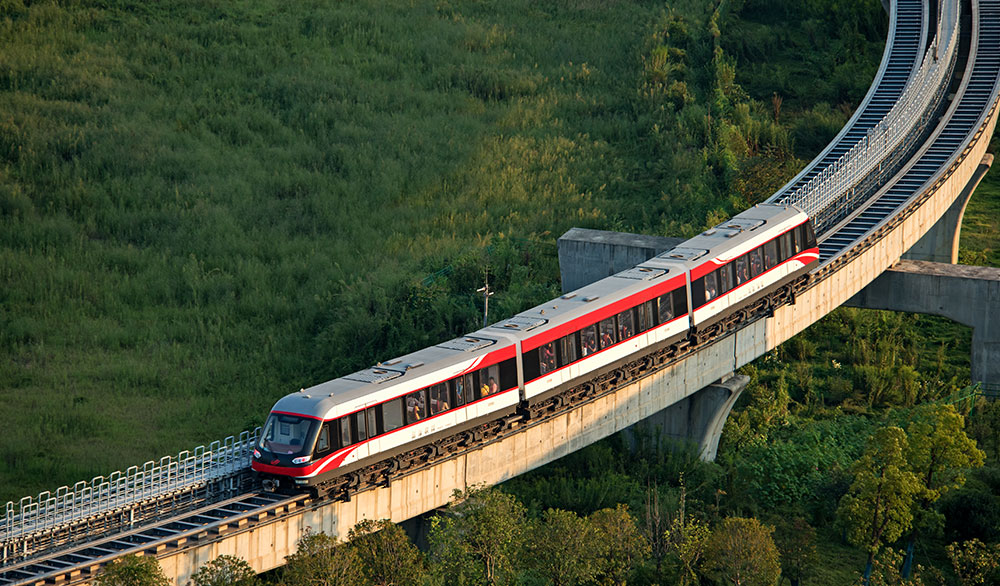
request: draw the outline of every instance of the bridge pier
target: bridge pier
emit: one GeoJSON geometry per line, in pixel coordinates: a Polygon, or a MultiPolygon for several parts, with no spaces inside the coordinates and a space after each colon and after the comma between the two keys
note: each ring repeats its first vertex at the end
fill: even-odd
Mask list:
{"type": "Polygon", "coordinates": [[[959,242],[962,222],[967,205],[974,191],[992,165],[993,155],[988,153],[983,156],[979,165],[958,197],[945,213],[921,239],[908,251],[902,255],[904,259],[922,261],[929,261],[955,264],[958,260],[959,242]]]}
{"type": "Polygon", "coordinates": [[[904,260],[884,272],[865,288],[847,301],[845,305],[866,308],[924,313],[943,316],[973,328],[971,359],[971,381],[980,383],[984,391],[995,397],[1000,397],[1000,269],[924,261],[904,260]]]}
{"type": "Polygon", "coordinates": [[[647,437],[655,440],[664,437],[676,441],[692,444],[698,447],[699,458],[704,461],[715,461],[720,437],[726,420],[733,407],[750,380],[747,375],[734,375],[710,385],[633,425],[625,430],[634,447],[641,437],[647,437]]]}

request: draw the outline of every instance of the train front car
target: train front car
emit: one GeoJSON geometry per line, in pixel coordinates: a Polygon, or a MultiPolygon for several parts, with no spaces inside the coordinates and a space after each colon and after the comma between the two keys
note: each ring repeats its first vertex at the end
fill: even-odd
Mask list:
{"type": "Polygon", "coordinates": [[[345,476],[394,457],[405,457],[408,452],[484,422],[513,413],[519,401],[515,345],[505,332],[487,332],[486,336],[477,332],[294,393],[279,400],[272,409],[254,451],[251,466],[268,490],[289,490],[309,488],[316,491],[332,489],[345,476]]]}

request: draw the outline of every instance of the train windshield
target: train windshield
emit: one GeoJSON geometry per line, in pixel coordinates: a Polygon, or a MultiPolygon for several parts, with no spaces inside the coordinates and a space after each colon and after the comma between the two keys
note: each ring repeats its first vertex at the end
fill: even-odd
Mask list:
{"type": "Polygon", "coordinates": [[[276,454],[301,454],[310,450],[318,422],[312,419],[285,414],[271,413],[266,421],[260,440],[259,447],[276,454]]]}

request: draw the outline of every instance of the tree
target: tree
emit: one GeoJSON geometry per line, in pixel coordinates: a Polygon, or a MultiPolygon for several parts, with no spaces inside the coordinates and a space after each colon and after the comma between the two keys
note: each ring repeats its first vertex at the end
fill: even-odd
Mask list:
{"type": "Polygon", "coordinates": [[[596,572],[596,558],[598,554],[598,545],[588,520],[580,517],[573,512],[550,508],[544,512],[542,518],[533,523],[525,547],[527,563],[537,574],[555,586],[565,586],[578,584],[592,579],[596,572]]]}
{"type": "Polygon", "coordinates": [[[606,585],[624,586],[631,572],[649,556],[650,546],[641,533],[635,521],[629,513],[627,505],[619,504],[616,508],[599,510],[590,515],[590,522],[594,539],[598,546],[596,565],[596,576],[599,584],[606,585]]]}
{"type": "Polygon", "coordinates": [[[201,566],[192,576],[189,586],[256,586],[258,582],[257,574],[249,564],[241,558],[229,555],[222,555],[201,566]]]}
{"type": "Polygon", "coordinates": [[[948,557],[962,586],[977,586],[982,584],[997,583],[989,580],[998,578],[997,571],[1000,566],[1000,545],[987,545],[976,539],[965,541],[966,542],[949,544],[946,549],[948,557]]]}
{"type": "Polygon", "coordinates": [[[868,439],[864,454],[853,466],[854,479],[847,493],[842,498],[837,513],[838,519],[845,529],[850,543],[865,549],[868,554],[863,583],[868,584],[874,558],[882,544],[895,541],[911,526],[913,500],[921,492],[921,483],[910,470],[905,458],[909,447],[906,436],[901,428],[892,426],[880,429],[868,439]]]}
{"type": "Polygon", "coordinates": [[[376,586],[396,586],[419,583],[425,573],[423,559],[418,549],[412,543],[401,527],[386,519],[377,521],[369,520],[362,521],[349,531],[348,538],[351,548],[355,550],[360,565],[360,569],[367,582],[376,586]]]}
{"type": "Polygon", "coordinates": [[[153,557],[138,556],[131,554],[120,558],[109,564],[95,580],[96,586],[170,586],[171,582],[165,576],[157,560],[153,557]]]}
{"type": "Polygon", "coordinates": [[[916,521],[909,535],[903,572],[903,577],[908,577],[918,532],[921,528],[939,530],[943,525],[943,518],[933,507],[940,497],[952,489],[961,488],[965,482],[964,472],[970,468],[983,466],[985,454],[976,447],[976,443],[964,431],[964,419],[952,405],[926,405],[917,409],[914,420],[907,426],[908,443],[907,460],[922,485],[921,494],[914,501],[914,517],[916,521]]]}
{"type": "Polygon", "coordinates": [[[791,586],[798,586],[802,580],[806,577],[817,560],[815,541],[816,530],[808,524],[805,519],[798,517],[790,521],[779,522],[774,536],[775,542],[779,552],[782,575],[790,580],[791,586]]]}
{"type": "Polygon", "coordinates": [[[286,564],[282,573],[280,582],[281,586],[354,586],[363,580],[357,555],[354,549],[341,545],[336,537],[332,537],[321,532],[316,534],[307,529],[298,545],[296,553],[286,557],[286,564]]]}
{"type": "Polygon", "coordinates": [[[755,518],[730,517],[725,519],[710,535],[705,546],[705,571],[707,575],[722,583],[738,586],[774,586],[780,575],[779,554],[772,537],[773,528],[762,524],[755,518]]]}
{"type": "Polygon", "coordinates": [[[456,490],[446,513],[432,519],[428,537],[431,557],[437,564],[437,570],[446,574],[451,582],[462,584],[470,583],[503,584],[512,582],[515,575],[515,566],[522,543],[525,512],[523,505],[512,496],[490,487],[477,486],[468,488],[465,492],[456,490]]]}
{"type": "Polygon", "coordinates": [[[686,489],[682,483],[681,498],[677,517],[673,518],[665,533],[665,540],[666,550],[674,556],[679,565],[679,585],[696,584],[698,580],[698,570],[704,553],[707,540],[711,532],[707,524],[697,518],[689,518],[686,514],[686,489]]]}

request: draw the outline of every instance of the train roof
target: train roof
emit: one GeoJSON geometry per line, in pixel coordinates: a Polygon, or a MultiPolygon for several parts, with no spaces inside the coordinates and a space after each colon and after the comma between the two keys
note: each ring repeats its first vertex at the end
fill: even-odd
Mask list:
{"type": "Polygon", "coordinates": [[[304,389],[279,399],[273,410],[329,419],[450,379],[476,367],[480,363],[486,364],[512,357],[516,341],[529,341],[524,350],[529,350],[561,334],[567,325],[602,319],[614,313],[619,302],[640,295],[649,296],[683,286],[686,270],[708,264],[717,265],[759,245],[775,235],[771,229],[778,225],[793,226],[806,219],[805,213],[790,205],[760,204],[639,265],[595,282],[463,336],[377,364],[372,367],[304,389]]]}

